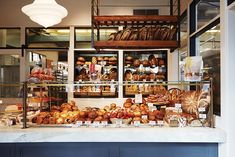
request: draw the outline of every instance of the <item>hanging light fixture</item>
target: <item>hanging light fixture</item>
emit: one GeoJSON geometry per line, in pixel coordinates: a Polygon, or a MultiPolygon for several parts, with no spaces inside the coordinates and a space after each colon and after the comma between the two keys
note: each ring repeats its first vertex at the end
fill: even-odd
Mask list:
{"type": "Polygon", "coordinates": [[[58,4],[57,4],[55,0],[33,0],[35,1],[31,4],[22,7],[22,12],[29,16],[31,20],[47,28],[48,27],[55,25],[61,22],[63,18],[67,16],[68,13],[66,9],[62,6],[58,4]]]}

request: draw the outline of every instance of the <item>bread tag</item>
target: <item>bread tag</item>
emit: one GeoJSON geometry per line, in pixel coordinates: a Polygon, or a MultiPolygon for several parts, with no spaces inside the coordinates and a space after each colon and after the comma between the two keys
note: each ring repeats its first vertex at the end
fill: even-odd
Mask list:
{"type": "Polygon", "coordinates": [[[142,103],[142,94],[135,94],[135,103],[142,103]]]}

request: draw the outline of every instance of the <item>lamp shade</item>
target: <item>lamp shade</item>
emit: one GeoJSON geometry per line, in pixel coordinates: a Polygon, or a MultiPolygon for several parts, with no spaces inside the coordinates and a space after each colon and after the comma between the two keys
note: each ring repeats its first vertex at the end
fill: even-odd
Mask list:
{"type": "Polygon", "coordinates": [[[22,12],[29,16],[31,20],[47,28],[48,27],[55,25],[61,22],[63,18],[67,16],[68,14],[67,9],[62,6],[58,4],[57,4],[55,0],[33,0],[35,1],[31,4],[27,5],[22,8],[22,12]]]}

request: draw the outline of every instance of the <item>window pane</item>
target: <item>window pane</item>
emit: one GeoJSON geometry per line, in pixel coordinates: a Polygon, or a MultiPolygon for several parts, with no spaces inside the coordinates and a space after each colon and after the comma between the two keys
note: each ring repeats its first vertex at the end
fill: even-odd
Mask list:
{"type": "Polygon", "coordinates": [[[33,48],[39,48],[37,47],[44,48],[68,48],[69,46],[70,29],[68,28],[54,28],[50,29],[38,28],[28,28],[26,31],[26,40],[28,47],[33,48]]]}
{"type": "Polygon", "coordinates": [[[198,50],[199,55],[203,57],[204,67],[204,71],[203,76],[204,80],[208,80],[209,78],[213,78],[213,95],[214,101],[213,99],[214,105],[214,110],[218,115],[220,112],[220,25],[217,25],[204,33],[200,36],[198,38],[199,43],[198,44],[198,50]]]}
{"type": "Polygon", "coordinates": [[[186,15],[181,21],[180,29],[181,33],[180,31],[181,37],[181,47],[183,47],[187,46],[188,38],[188,19],[186,15]]]}
{"type": "Polygon", "coordinates": [[[12,28],[6,29],[1,29],[0,27],[0,47],[3,48],[17,48],[21,47],[20,40],[20,29],[10,29],[12,28]]]}
{"type": "MultiPolygon", "coordinates": [[[[15,84],[19,83],[20,79],[20,60],[18,55],[0,55],[0,80],[1,84],[15,84]]],[[[20,86],[15,87],[9,86],[5,85],[7,86],[0,86],[0,97],[3,98],[13,98],[18,97],[19,89],[20,91],[20,86]]]]}
{"type": "Polygon", "coordinates": [[[220,11],[220,0],[202,0],[198,3],[197,8],[197,29],[201,28],[203,26],[218,15],[219,15],[220,11]]]}
{"type": "MultiPolygon", "coordinates": [[[[76,33],[76,41],[75,48],[91,48],[91,28],[76,28],[75,35],[76,33]]],[[[117,32],[117,28],[103,28],[101,29],[100,30],[100,38],[101,42],[102,40],[104,41],[109,39],[109,35],[112,33],[117,32]]],[[[97,40],[97,30],[95,30],[95,40],[97,40]]]]}

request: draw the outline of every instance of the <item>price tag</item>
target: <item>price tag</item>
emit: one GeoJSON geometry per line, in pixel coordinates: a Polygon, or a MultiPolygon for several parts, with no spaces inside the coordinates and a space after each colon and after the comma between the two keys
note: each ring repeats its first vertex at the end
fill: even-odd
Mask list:
{"type": "Polygon", "coordinates": [[[122,120],[121,119],[117,119],[116,121],[116,125],[122,125],[122,120]]]}
{"type": "Polygon", "coordinates": [[[154,126],[156,125],[156,121],[149,121],[149,125],[154,126]]]}
{"type": "Polygon", "coordinates": [[[146,115],[142,115],[142,119],[146,120],[147,118],[148,120],[148,116],[146,115]]]}
{"type": "Polygon", "coordinates": [[[85,125],[88,126],[91,124],[91,121],[85,121],[85,125]]]}
{"type": "Polygon", "coordinates": [[[100,125],[100,122],[98,121],[94,121],[93,124],[96,128],[97,127],[100,125]]]}
{"type": "Polygon", "coordinates": [[[148,109],[151,111],[157,110],[157,107],[155,106],[153,106],[148,109]]]}
{"type": "Polygon", "coordinates": [[[204,84],[203,87],[203,91],[208,92],[210,87],[210,84],[204,84]]]}
{"type": "Polygon", "coordinates": [[[143,82],[146,82],[146,79],[143,79],[143,82]]]}
{"type": "Polygon", "coordinates": [[[142,103],[142,94],[135,94],[135,103],[142,103]]]}
{"type": "Polygon", "coordinates": [[[33,97],[33,94],[29,93],[28,96],[29,97],[33,97]]]}
{"type": "Polygon", "coordinates": [[[181,108],[182,105],[178,103],[176,103],[175,106],[177,108],[181,108]]]}
{"type": "Polygon", "coordinates": [[[154,79],[149,80],[152,82],[154,82],[154,79]]]}
{"type": "Polygon", "coordinates": [[[77,121],[76,124],[78,127],[81,126],[82,126],[83,122],[81,121],[77,121]]]}
{"type": "Polygon", "coordinates": [[[134,126],[139,127],[140,125],[140,121],[134,121],[134,126]]]}
{"type": "Polygon", "coordinates": [[[205,114],[199,114],[199,118],[202,119],[206,119],[207,117],[207,115],[205,114]]]}
{"type": "Polygon", "coordinates": [[[153,107],[153,103],[148,103],[148,107],[153,107]]]}
{"type": "Polygon", "coordinates": [[[203,107],[201,107],[197,109],[199,110],[197,111],[201,112],[205,112],[207,110],[203,107]]]}
{"type": "Polygon", "coordinates": [[[163,124],[164,126],[164,121],[157,121],[158,125],[162,126],[163,124]]]}
{"type": "Polygon", "coordinates": [[[0,104],[3,104],[3,102],[4,101],[0,100],[0,104]]]}
{"type": "Polygon", "coordinates": [[[108,122],[107,121],[103,121],[100,123],[104,126],[107,126],[108,124],[108,122]]]}

